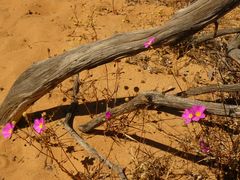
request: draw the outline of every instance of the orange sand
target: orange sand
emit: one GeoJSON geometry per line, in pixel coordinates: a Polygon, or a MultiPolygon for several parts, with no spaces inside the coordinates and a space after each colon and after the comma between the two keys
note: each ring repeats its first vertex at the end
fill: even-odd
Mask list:
{"type": "MultiPolygon", "coordinates": [[[[109,37],[119,32],[125,32],[153,27],[161,25],[177,10],[163,3],[156,3],[155,1],[148,3],[128,3],[124,0],[115,1],[114,9],[116,10],[114,14],[111,0],[78,1],[74,0],[49,1],[45,0],[32,0],[18,1],[11,0],[0,2],[0,37],[1,41],[0,48],[0,69],[1,73],[0,80],[0,85],[3,89],[0,93],[0,102],[2,102],[16,78],[33,63],[62,53],[72,48],[101,39],[109,37]]],[[[117,98],[137,95],[134,91],[134,87],[139,87],[139,92],[150,90],[157,90],[161,91],[173,87],[177,88],[171,94],[180,90],[173,76],[167,72],[167,69],[163,66],[162,73],[150,73],[151,67],[144,67],[143,66],[125,63],[126,59],[122,59],[120,63],[113,62],[105,66],[98,67],[90,71],[94,78],[99,79],[95,84],[99,91],[98,94],[98,99],[104,99],[102,89],[107,88],[113,91],[117,83],[118,89],[117,98]],[[120,77],[116,83],[116,78],[112,73],[116,73],[117,67],[122,71],[120,77]],[[124,89],[124,86],[129,86],[128,90],[124,89]],[[106,75],[108,72],[108,82],[106,75]]],[[[6,140],[0,137],[0,179],[10,180],[17,179],[71,179],[66,173],[62,172],[56,164],[42,155],[32,146],[13,135],[12,140],[6,140]]],[[[171,60],[175,70],[180,69],[178,73],[183,73],[189,69],[189,75],[185,82],[180,75],[177,80],[183,90],[191,86],[196,72],[201,72],[206,79],[206,74],[205,67],[190,64],[188,67],[184,67],[182,62],[187,62],[190,58],[184,56],[182,61],[176,61],[177,54],[171,53],[165,56],[171,60]]],[[[132,157],[132,153],[139,143],[131,142],[127,139],[114,144],[109,157],[113,162],[118,163],[123,167],[128,167],[132,157]]],[[[61,101],[64,95],[57,86],[51,93],[51,98],[48,94],[35,103],[28,111],[28,113],[33,113],[37,111],[43,111],[51,108],[70,104],[70,98],[65,102],[61,101]]],[[[61,140],[69,145],[75,146],[75,152],[68,154],[71,160],[80,172],[85,172],[81,162],[86,157],[90,155],[74,142],[69,135],[64,135],[61,140]]],[[[95,147],[98,151],[107,156],[111,148],[113,141],[111,138],[103,135],[93,135],[83,135],[91,145],[95,147]]],[[[180,117],[166,114],[157,115],[153,112],[151,116],[167,122],[166,124],[162,124],[162,128],[174,133],[177,127],[178,132],[182,132],[186,130],[180,117]]],[[[142,135],[147,138],[166,145],[177,147],[161,134],[155,132],[157,132],[153,125],[149,125],[144,128],[149,132],[142,135]]],[[[76,126],[91,119],[84,109],[84,113],[77,116],[74,123],[75,128],[76,126]]],[[[51,149],[60,161],[67,160],[60,148],[56,147],[51,149]]],[[[146,147],[161,155],[165,152],[161,150],[161,146],[147,145],[146,147]]],[[[71,88],[71,78],[62,83],[62,89],[65,90],[71,88]]],[[[68,170],[76,173],[72,165],[68,162],[61,162],[68,170]]],[[[141,56],[152,54],[152,60],[159,61],[158,57],[152,52],[147,52],[141,56]]],[[[65,132],[62,126],[58,126],[57,133],[59,135],[65,132]]],[[[58,121],[63,119],[63,117],[53,122],[48,124],[48,126],[55,127],[58,121]]],[[[87,76],[87,71],[80,73],[80,78],[83,79],[87,76]]],[[[131,130],[132,134],[136,134],[141,135],[140,130],[131,130]]],[[[31,130],[27,129],[23,130],[33,134],[31,130]]],[[[59,113],[57,110],[51,113],[59,113]]],[[[98,164],[95,159],[94,163],[98,164]]]]}

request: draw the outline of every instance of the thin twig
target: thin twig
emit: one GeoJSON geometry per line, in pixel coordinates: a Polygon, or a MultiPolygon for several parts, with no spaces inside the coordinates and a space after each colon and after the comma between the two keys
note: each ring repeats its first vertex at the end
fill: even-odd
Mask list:
{"type": "Polygon", "coordinates": [[[119,166],[114,164],[110,161],[106,159],[107,158],[100,154],[99,154],[96,149],[91,146],[82,138],[77,134],[77,132],[73,129],[72,124],[74,117],[74,112],[78,104],[76,96],[79,90],[79,77],[78,74],[74,83],[73,90],[73,100],[70,107],[69,113],[67,113],[64,123],[64,126],[65,128],[78,143],[80,145],[87,151],[100,160],[100,162],[104,163],[106,165],[114,171],[117,172],[121,180],[126,180],[127,178],[124,173],[122,168],[119,166]]]}
{"type": "MultiPolygon", "coordinates": [[[[171,19],[162,26],[153,28],[146,30],[140,30],[132,32],[117,34],[110,38],[103,40],[101,40],[75,48],[58,56],[50,58],[44,61],[40,61],[32,65],[21,74],[14,83],[8,94],[3,101],[0,108],[0,125],[3,125],[11,121],[19,121],[22,115],[30,106],[44,95],[56,87],[60,83],[71,76],[84,70],[91,69],[96,67],[113,61],[121,58],[130,56],[147,50],[143,45],[149,37],[155,37],[155,42],[151,45],[155,48],[164,45],[169,45],[178,43],[199,31],[215,21],[240,4],[239,0],[199,0],[184,9],[179,11],[176,16],[171,19]],[[26,84],[31,84],[30,86],[26,86],[26,84]]],[[[92,26],[94,32],[93,13],[90,19],[91,21],[89,25],[92,26]]]]}

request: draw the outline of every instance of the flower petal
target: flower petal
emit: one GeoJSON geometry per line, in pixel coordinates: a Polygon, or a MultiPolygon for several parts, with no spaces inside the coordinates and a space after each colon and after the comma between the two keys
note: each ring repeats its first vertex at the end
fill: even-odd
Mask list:
{"type": "Polygon", "coordinates": [[[36,119],[35,118],[34,123],[33,127],[35,131],[39,134],[41,134],[46,128],[45,124],[45,120],[42,118],[38,119],[36,119]]]}
{"type": "Polygon", "coordinates": [[[110,119],[111,117],[111,112],[109,111],[107,111],[105,115],[106,120],[107,119],[110,119]]]}
{"type": "Polygon", "coordinates": [[[191,119],[194,121],[199,121],[200,119],[200,117],[195,116],[191,119]]]}
{"type": "Polygon", "coordinates": [[[144,47],[147,48],[151,46],[154,42],[155,41],[155,37],[151,37],[148,39],[149,40],[144,43],[144,47]]]}
{"type": "Polygon", "coordinates": [[[10,122],[6,124],[2,129],[2,134],[4,138],[10,138],[12,136],[13,130],[15,126],[12,122],[10,122]]]}
{"type": "Polygon", "coordinates": [[[185,119],[185,124],[187,124],[191,123],[193,115],[192,111],[190,110],[192,109],[185,109],[184,113],[182,114],[182,118],[185,119]]]}
{"type": "Polygon", "coordinates": [[[210,151],[210,149],[209,145],[205,142],[204,141],[202,138],[199,142],[200,147],[201,151],[205,153],[209,153],[210,151]]]}
{"type": "Polygon", "coordinates": [[[186,125],[190,123],[191,123],[191,119],[185,119],[185,123],[186,125]]]}

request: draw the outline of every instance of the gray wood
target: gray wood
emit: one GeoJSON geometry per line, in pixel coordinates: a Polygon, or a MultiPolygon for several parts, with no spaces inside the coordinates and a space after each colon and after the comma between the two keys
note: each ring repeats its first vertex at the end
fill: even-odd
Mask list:
{"type": "Polygon", "coordinates": [[[80,83],[79,82],[79,75],[77,75],[74,82],[73,87],[73,99],[69,109],[69,111],[66,115],[66,117],[64,123],[63,123],[65,128],[70,135],[75,139],[78,144],[82,147],[89,153],[95,157],[99,159],[99,161],[107,166],[117,173],[118,173],[120,179],[123,180],[127,180],[127,178],[122,168],[118,165],[113,163],[109,160],[103,155],[99,153],[98,152],[97,150],[85,141],[73,128],[73,121],[75,116],[74,113],[78,104],[77,97],[79,90],[80,83]]]}
{"type": "Polygon", "coordinates": [[[197,95],[209,93],[216,92],[240,92],[240,84],[238,83],[236,84],[219,85],[218,84],[210,85],[201,87],[191,88],[185,91],[181,92],[176,95],[179,95],[185,97],[187,97],[197,95]]]}
{"type": "Polygon", "coordinates": [[[240,28],[229,28],[227,29],[221,29],[217,30],[216,35],[213,31],[213,33],[207,33],[203,35],[194,37],[192,40],[192,42],[194,45],[199,44],[203,42],[211,40],[216,38],[219,37],[229,34],[233,34],[240,33],[240,28]]]}
{"type": "MultiPolygon", "coordinates": [[[[140,108],[145,108],[149,106],[161,107],[159,108],[160,110],[162,106],[163,107],[167,107],[174,108],[181,110],[183,110],[190,107],[194,105],[203,105],[205,106],[208,113],[217,115],[235,117],[240,117],[240,107],[233,105],[225,105],[220,103],[206,102],[198,100],[194,100],[170,95],[165,95],[159,92],[146,92],[140,94],[128,102],[114,108],[110,109],[112,119],[123,114],[131,112],[136,110],[140,108]]],[[[88,122],[79,126],[79,129],[83,132],[88,132],[104,123],[105,121],[105,113],[101,113],[96,117],[88,122]]]]}
{"type": "Polygon", "coordinates": [[[239,34],[235,36],[228,45],[228,56],[232,59],[239,65],[240,65],[240,34],[239,34]]]}
{"type": "Polygon", "coordinates": [[[18,121],[24,111],[29,108],[32,104],[67,78],[83,70],[93,68],[112,61],[118,59],[146,50],[143,45],[149,37],[156,37],[155,47],[165,44],[175,43],[197,32],[216,20],[240,4],[240,0],[199,0],[188,7],[177,12],[176,15],[163,26],[151,29],[119,34],[107,39],[102,40],[73,49],[59,56],[42,61],[32,65],[20,75],[11,88],[8,94],[1,105],[0,110],[0,125],[10,121],[18,121]]]}

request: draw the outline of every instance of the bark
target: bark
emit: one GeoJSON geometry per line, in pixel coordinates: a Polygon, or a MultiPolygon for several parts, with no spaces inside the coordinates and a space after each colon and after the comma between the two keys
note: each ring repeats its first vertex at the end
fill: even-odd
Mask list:
{"type": "Polygon", "coordinates": [[[34,64],[21,74],[15,82],[0,107],[0,125],[10,121],[18,121],[24,111],[36,101],[55,87],[64,80],[69,77],[84,70],[93,68],[112,61],[121,58],[146,50],[143,45],[149,37],[155,37],[157,41],[153,44],[154,48],[164,44],[172,44],[180,41],[192,35],[205,27],[209,24],[214,22],[228,12],[240,4],[239,0],[199,0],[188,7],[177,12],[176,15],[163,26],[147,30],[142,30],[133,32],[118,34],[110,38],[102,40],[73,49],[59,56],[48,59],[34,64]]]}
{"type": "Polygon", "coordinates": [[[230,28],[226,29],[223,29],[217,30],[216,35],[213,31],[213,33],[208,33],[201,36],[194,37],[192,40],[192,43],[195,45],[211,40],[216,38],[219,37],[230,34],[240,33],[240,28],[230,28]]]}
{"type": "MultiPolygon", "coordinates": [[[[161,107],[168,107],[183,110],[190,107],[194,105],[204,105],[206,108],[207,113],[218,115],[234,117],[240,117],[240,108],[236,105],[226,105],[219,103],[207,102],[179,97],[174,96],[170,95],[165,95],[161,93],[157,92],[147,92],[140,94],[128,102],[126,103],[116,107],[110,110],[112,120],[113,119],[120,115],[134,111],[140,108],[144,108],[152,106],[161,111],[161,107]]],[[[95,118],[88,122],[84,124],[79,126],[79,129],[83,132],[88,132],[104,123],[106,121],[105,114],[106,113],[101,113],[103,114],[100,114],[95,118]]]]}
{"type": "Polygon", "coordinates": [[[240,92],[240,85],[239,83],[237,84],[233,84],[221,85],[217,85],[219,84],[205,86],[201,87],[191,88],[185,91],[181,92],[176,95],[186,97],[197,95],[209,93],[216,92],[240,92]]]}
{"type": "Polygon", "coordinates": [[[240,65],[240,34],[236,35],[228,45],[228,56],[232,59],[239,65],[240,65]]]}

